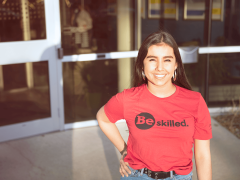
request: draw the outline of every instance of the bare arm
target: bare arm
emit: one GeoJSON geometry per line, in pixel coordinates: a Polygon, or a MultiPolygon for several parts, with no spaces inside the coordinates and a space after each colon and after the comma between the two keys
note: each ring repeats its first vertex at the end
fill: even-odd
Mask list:
{"type": "Polygon", "coordinates": [[[210,140],[201,140],[195,139],[195,145],[194,149],[195,157],[196,166],[198,178],[198,180],[212,180],[212,167],[211,162],[210,145],[210,140]]]}
{"type": "MultiPolygon", "coordinates": [[[[124,141],[118,130],[118,129],[114,123],[110,122],[104,111],[104,107],[103,107],[98,111],[97,116],[97,118],[99,126],[103,132],[114,145],[119,151],[120,153],[124,148],[124,141]]],[[[126,156],[127,152],[125,150],[120,160],[120,168],[119,170],[122,176],[124,175],[128,176],[127,172],[130,173],[132,173],[131,172],[127,166],[129,164],[126,162],[124,162],[124,157],[126,156]]]]}
{"type": "Polygon", "coordinates": [[[124,141],[119,132],[118,129],[114,123],[110,122],[104,111],[104,107],[103,107],[98,111],[97,116],[98,123],[100,127],[103,132],[108,138],[115,146],[119,151],[120,153],[124,148],[124,141]]]}

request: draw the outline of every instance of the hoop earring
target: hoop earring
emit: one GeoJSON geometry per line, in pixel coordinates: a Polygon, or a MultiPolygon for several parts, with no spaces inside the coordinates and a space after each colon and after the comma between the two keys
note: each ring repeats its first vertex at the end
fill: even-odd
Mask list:
{"type": "Polygon", "coordinates": [[[176,81],[176,70],[174,70],[173,79],[173,81],[176,81]]]}
{"type": "Polygon", "coordinates": [[[143,80],[145,80],[145,74],[143,70],[142,73],[143,80]]]}

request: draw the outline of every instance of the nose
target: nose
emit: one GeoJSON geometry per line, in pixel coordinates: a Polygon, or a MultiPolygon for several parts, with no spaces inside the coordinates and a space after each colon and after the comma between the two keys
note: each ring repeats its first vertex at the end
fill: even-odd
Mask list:
{"type": "Polygon", "coordinates": [[[163,62],[159,61],[157,63],[156,70],[160,71],[164,69],[163,62]]]}

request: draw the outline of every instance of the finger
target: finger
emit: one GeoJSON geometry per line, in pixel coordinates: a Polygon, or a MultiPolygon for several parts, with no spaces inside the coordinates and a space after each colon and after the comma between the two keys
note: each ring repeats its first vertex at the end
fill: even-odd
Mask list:
{"type": "Polygon", "coordinates": [[[123,178],[125,174],[124,171],[124,170],[120,164],[120,166],[119,171],[122,176],[123,178]]]}
{"type": "Polygon", "coordinates": [[[125,169],[123,165],[121,165],[121,170],[123,174],[127,177],[128,177],[128,173],[125,169]]]}
{"type": "Polygon", "coordinates": [[[122,172],[121,167],[120,165],[119,171],[122,177],[124,177],[124,174],[122,172]]]}
{"type": "Polygon", "coordinates": [[[125,170],[130,174],[131,174],[131,170],[129,168],[129,163],[128,162],[124,162],[125,166],[125,170]]]}
{"type": "Polygon", "coordinates": [[[121,170],[123,174],[127,177],[128,177],[128,172],[123,168],[125,167],[121,166],[121,170]]]}
{"type": "Polygon", "coordinates": [[[122,161],[124,160],[120,160],[120,166],[122,166],[124,170],[125,171],[130,174],[131,174],[131,170],[129,168],[129,163],[127,162],[122,161]]]}

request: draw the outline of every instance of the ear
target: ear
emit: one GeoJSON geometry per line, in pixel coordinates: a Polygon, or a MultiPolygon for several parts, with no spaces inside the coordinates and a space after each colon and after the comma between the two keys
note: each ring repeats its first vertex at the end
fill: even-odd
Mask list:
{"type": "Polygon", "coordinates": [[[178,65],[177,61],[175,64],[175,71],[177,69],[178,65]]]}

